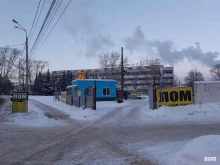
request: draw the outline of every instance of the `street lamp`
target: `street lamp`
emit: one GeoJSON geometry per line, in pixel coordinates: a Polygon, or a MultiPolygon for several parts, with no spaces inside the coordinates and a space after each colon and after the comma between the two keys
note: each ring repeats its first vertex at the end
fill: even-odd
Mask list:
{"type": "Polygon", "coordinates": [[[28,38],[26,29],[22,26],[15,20],[13,20],[15,19],[11,20],[19,26],[15,26],[15,28],[25,31],[26,35],[26,90],[28,93],[28,88],[29,90],[28,85],[28,38]]]}

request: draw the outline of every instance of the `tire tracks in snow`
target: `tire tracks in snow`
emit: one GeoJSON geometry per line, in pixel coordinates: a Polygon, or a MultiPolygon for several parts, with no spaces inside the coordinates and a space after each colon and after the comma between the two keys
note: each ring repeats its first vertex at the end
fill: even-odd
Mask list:
{"type": "MultiPolygon", "coordinates": [[[[50,160],[48,161],[56,162],[60,160],[64,155],[64,154],[69,152],[83,139],[78,139],[78,142],[73,140],[77,137],[78,134],[80,137],[80,133],[85,134],[83,133],[94,131],[92,134],[94,139],[98,140],[98,144],[99,142],[103,148],[119,155],[126,157],[127,161],[131,162],[128,164],[151,164],[149,160],[140,158],[139,156],[126,150],[121,148],[117,145],[112,142],[105,140],[104,139],[104,138],[99,136],[94,129],[89,129],[94,126],[98,124],[102,124],[103,121],[110,119],[119,112],[128,107],[119,107],[95,121],[91,122],[88,124],[70,133],[62,139],[51,142],[50,144],[34,153],[29,155],[21,160],[27,162],[32,161],[39,159],[47,161],[49,158],[50,160]],[[55,152],[52,151],[59,151],[55,154],[50,154],[55,152]]],[[[128,117],[133,118],[135,113],[133,111],[143,105],[139,105],[141,106],[132,106],[130,107],[131,109],[127,116],[128,117]]],[[[85,146],[80,146],[83,147],[87,147],[85,146]]],[[[123,118],[126,119],[126,117],[123,118]]]]}
{"type": "MultiPolygon", "coordinates": [[[[61,144],[65,142],[66,142],[77,134],[78,134],[87,129],[91,127],[95,124],[99,122],[105,118],[109,116],[116,111],[120,110],[121,109],[125,107],[119,107],[105,115],[99,119],[95,121],[90,122],[90,123],[83,126],[73,131],[67,135],[63,138],[58,140],[56,140],[52,142],[46,146],[41,148],[42,149],[38,149],[38,151],[34,153],[29,155],[22,159],[24,161],[33,160],[37,160],[34,158],[40,157],[37,155],[41,155],[50,151],[54,150],[54,148],[59,148],[59,150],[61,150],[73,145],[71,144],[74,142],[70,141],[70,142],[66,144],[61,144]]],[[[42,107],[47,110],[48,107],[50,110],[54,109],[53,107],[46,105],[37,101],[34,103],[38,104],[38,105],[41,109],[42,107]]],[[[55,110],[58,111],[60,110],[55,110]]]]}
{"type": "Polygon", "coordinates": [[[63,120],[67,123],[71,125],[79,125],[79,121],[78,123],[77,121],[70,118],[70,115],[66,114],[65,112],[61,112],[61,111],[55,108],[48,105],[42,103],[36,100],[30,99],[29,99],[31,103],[38,107],[44,111],[46,117],[47,116],[49,118],[54,118],[52,119],[59,120],[57,119],[63,120]]]}

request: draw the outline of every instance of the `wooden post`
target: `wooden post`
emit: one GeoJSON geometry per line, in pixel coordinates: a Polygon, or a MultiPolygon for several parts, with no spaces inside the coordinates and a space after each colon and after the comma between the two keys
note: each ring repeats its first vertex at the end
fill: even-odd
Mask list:
{"type": "Polygon", "coordinates": [[[124,81],[124,73],[123,60],[123,47],[121,47],[121,100],[123,103],[123,95],[124,81]]]}
{"type": "Polygon", "coordinates": [[[94,82],[94,86],[93,99],[93,106],[92,110],[96,110],[96,79],[94,82]]]}

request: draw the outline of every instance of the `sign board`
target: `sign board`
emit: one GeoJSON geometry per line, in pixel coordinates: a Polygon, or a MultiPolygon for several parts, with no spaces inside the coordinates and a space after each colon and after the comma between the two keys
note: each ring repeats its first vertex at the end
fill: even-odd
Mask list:
{"type": "Polygon", "coordinates": [[[77,73],[77,79],[86,79],[86,75],[85,72],[81,72],[77,73]]]}
{"type": "Polygon", "coordinates": [[[78,90],[77,92],[78,96],[81,96],[81,90],[78,90]]]}
{"type": "Polygon", "coordinates": [[[133,96],[137,96],[137,92],[130,92],[130,95],[133,96]]]}
{"type": "Polygon", "coordinates": [[[162,105],[169,106],[180,106],[184,105],[193,104],[192,89],[192,87],[182,87],[178,88],[163,88],[162,97],[161,96],[161,91],[158,87],[156,90],[156,96],[158,107],[160,107],[162,103],[162,105]],[[162,98],[162,102],[161,101],[162,98]]]}
{"type": "Polygon", "coordinates": [[[13,92],[12,97],[12,113],[16,113],[23,112],[23,113],[28,112],[28,92],[13,92]]]}
{"type": "Polygon", "coordinates": [[[61,102],[64,104],[68,103],[67,102],[67,93],[68,92],[65,91],[61,92],[61,102]]]}

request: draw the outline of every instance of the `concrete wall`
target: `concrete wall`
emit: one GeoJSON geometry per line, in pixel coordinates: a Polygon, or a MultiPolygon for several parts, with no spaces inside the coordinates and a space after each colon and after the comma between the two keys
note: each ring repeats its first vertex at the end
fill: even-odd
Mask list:
{"type": "Polygon", "coordinates": [[[195,104],[205,103],[216,102],[220,102],[220,81],[205,81],[203,82],[195,82],[194,85],[194,94],[195,104]]]}

